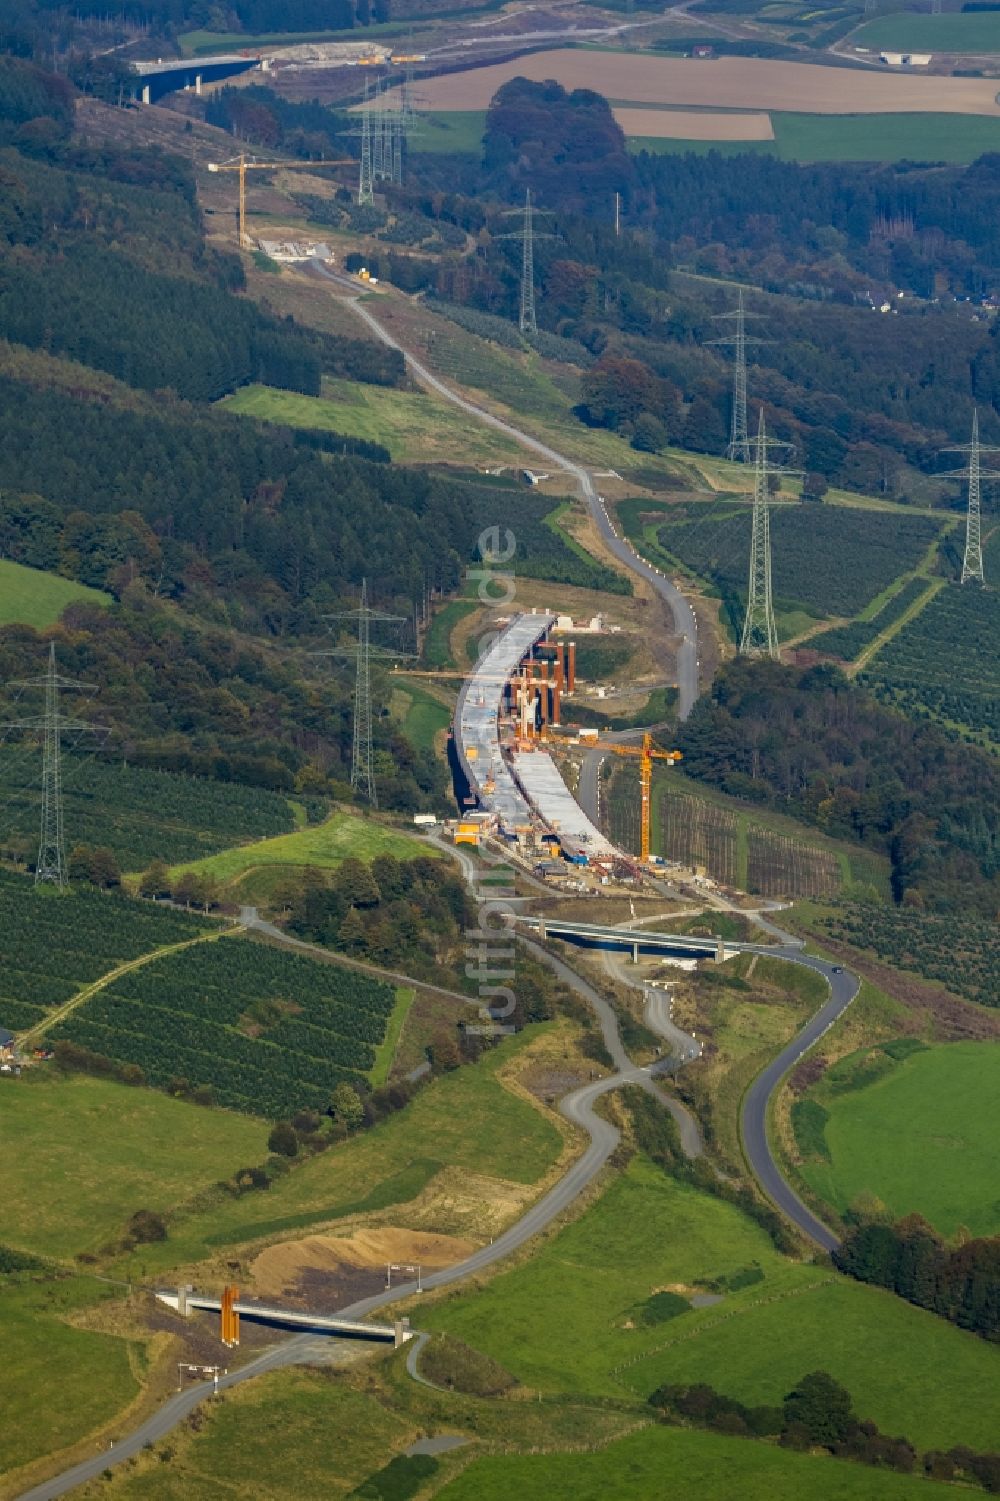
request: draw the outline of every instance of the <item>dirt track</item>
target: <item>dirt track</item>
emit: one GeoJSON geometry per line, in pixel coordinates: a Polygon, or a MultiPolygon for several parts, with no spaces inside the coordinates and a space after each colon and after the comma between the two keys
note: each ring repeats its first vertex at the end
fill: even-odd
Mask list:
{"type": "Polygon", "coordinates": [[[973,114],[1000,117],[996,80],[895,74],[762,59],[726,58],[704,60],[581,50],[557,49],[455,74],[421,80],[420,93],[425,109],[440,111],[485,109],[500,85],[518,75],[537,81],[555,79],[566,87],[596,89],[611,100],[653,104],[833,114],[919,112],[973,114]]]}
{"type": "Polygon", "coordinates": [[[612,112],[627,137],[665,138],[716,141],[774,140],[774,133],[770,117],[766,112],[740,113],[617,107],[612,112]]]}

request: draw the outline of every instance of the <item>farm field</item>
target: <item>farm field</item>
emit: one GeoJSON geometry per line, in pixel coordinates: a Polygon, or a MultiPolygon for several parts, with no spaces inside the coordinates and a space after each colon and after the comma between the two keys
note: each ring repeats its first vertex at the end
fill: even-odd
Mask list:
{"type": "Polygon", "coordinates": [[[896,622],[914,605],[928,594],[931,588],[930,581],[921,575],[911,579],[888,598],[874,611],[866,610],[848,625],[835,628],[809,637],[809,648],[834,656],[847,663],[853,662],[863,651],[877,641],[880,635],[896,622]]]}
{"type": "Polygon", "coordinates": [[[775,138],[771,118],[767,112],[753,112],[665,109],[616,106],[613,110],[614,117],[627,137],[661,138],[728,143],[735,141],[771,141],[775,138]]]}
{"type": "MultiPolygon", "coordinates": [[[[872,660],[862,680],[881,698],[911,714],[924,715],[979,742],[1000,748],[1000,663],[996,650],[1000,621],[1000,595],[995,588],[983,590],[974,584],[959,585],[949,581],[911,622],[907,623],[872,660]]],[[[988,563],[993,563],[997,547],[987,553],[988,563]]]]}
{"type": "Polygon", "coordinates": [[[112,597],[103,591],[80,584],[51,573],[28,567],[6,559],[0,559],[0,626],[16,623],[30,626],[37,630],[43,630],[56,622],[68,604],[87,603],[93,605],[109,605],[112,597]]]}
{"type": "Polygon", "coordinates": [[[543,1245],[530,1262],[493,1278],[479,1293],[458,1293],[421,1311],[425,1327],[446,1330],[493,1357],[531,1389],[645,1396],[665,1381],[705,1381],[749,1403],[777,1403],[802,1374],[824,1368],[851,1391],[857,1407],[889,1433],[905,1433],[918,1447],[993,1443],[993,1415],[981,1396],[1000,1375],[1000,1350],[884,1292],[863,1286],[823,1268],[788,1262],[774,1251],[765,1233],[730,1205],[673,1180],[639,1156],[585,1214],[543,1245]],[[721,1304],[689,1311],[653,1327],[641,1325],[641,1306],[656,1288],[686,1287],[756,1267],[764,1279],[726,1293],[721,1304]],[[607,1276],[607,1247],[616,1247],[614,1281],[607,1276]]]}
{"type": "Polygon", "coordinates": [[[219,404],[227,410],[284,426],[334,432],[383,444],[398,463],[435,462],[454,464],[515,463],[524,456],[519,444],[501,434],[470,423],[458,409],[431,395],[326,378],[321,397],[311,397],[259,385],[246,386],[219,404]]]}
{"type": "Polygon", "coordinates": [[[884,1073],[861,1073],[859,1085],[849,1089],[853,1065],[867,1062],[867,1055],[846,1059],[807,1095],[829,1113],[823,1129],[827,1160],[820,1154],[810,1154],[799,1170],[812,1189],[842,1214],[861,1193],[875,1194],[895,1219],[916,1212],[949,1237],[963,1224],[976,1237],[1000,1233],[1000,1200],[996,1194],[995,1137],[991,1104],[1000,1094],[1000,1043],[966,1042],[932,1046],[892,1059],[884,1073]]]}
{"type": "Polygon", "coordinates": [[[821,931],[860,950],[874,953],[880,960],[900,969],[909,969],[928,980],[937,981],[971,1001],[994,1007],[1000,1006],[1000,976],[997,969],[997,928],[991,920],[929,914],[902,907],[864,903],[846,903],[818,912],[815,923],[821,931]]]}
{"type": "Polygon", "coordinates": [[[450,709],[433,695],[407,681],[405,686],[394,686],[390,703],[390,715],[401,727],[411,744],[420,749],[432,748],[438,735],[448,727],[452,717],[450,709]]]}
{"type": "Polygon", "coordinates": [[[336,1084],[370,1072],[396,1000],[394,989],[361,973],[280,950],[246,938],[227,936],[217,942],[174,953],[120,977],[89,999],[50,1032],[50,1040],[64,1039],[122,1063],[139,1065],[150,1083],[163,1087],[180,1076],[196,1086],[210,1085],[218,1102],[233,1109],[272,1118],[290,1116],[300,1109],[326,1110],[336,1084]]]}
{"type": "Polygon", "coordinates": [[[377,854],[388,853],[403,859],[434,853],[422,840],[379,821],[343,811],[335,811],[322,823],[272,838],[233,847],[201,860],[179,864],[171,870],[172,880],[188,869],[228,887],[248,871],[267,866],[298,866],[335,867],[350,855],[369,862],[377,854]]]}
{"type": "MultiPolygon", "coordinates": [[[[170,864],[213,853],[242,840],[267,837],[294,829],[294,809],[286,797],[268,790],[130,766],[114,765],[84,756],[65,755],[62,763],[66,837],[68,847],[81,843],[110,849],[124,869],[140,870],[157,858],[170,864]]],[[[41,797],[39,755],[0,752],[0,794],[6,807],[4,839],[8,849],[18,844],[23,854],[35,853],[41,797]]]]}
{"type": "Polygon", "coordinates": [[[485,1457],[477,1459],[438,1494],[440,1501],[507,1501],[514,1495],[521,1501],[552,1501],[553,1497],[573,1496],[574,1501],[636,1501],[636,1497],[667,1495],[671,1501],[802,1501],[806,1497],[835,1501],[946,1501],[951,1487],[831,1459],[793,1453],[771,1445],[701,1431],[656,1425],[647,1427],[596,1452],[485,1457]],[[661,1489],[669,1475],[669,1490],[661,1489]]]}
{"type": "Polygon", "coordinates": [[[851,35],[851,44],[872,49],[964,53],[1000,53],[1000,17],[995,12],[984,11],[971,13],[886,15],[866,23],[851,35]]]}
{"type": "Polygon", "coordinates": [[[422,80],[421,93],[430,112],[484,110],[501,84],[518,75],[539,82],[554,78],[566,88],[595,88],[616,104],[646,104],[838,115],[924,112],[980,115],[1000,119],[992,80],[937,76],[903,75],[873,70],[830,68],[803,63],[732,57],[703,60],[590,49],[555,49],[522,56],[507,62],[422,80]]]}
{"type": "Polygon", "coordinates": [[[153,1091],[82,1075],[40,1076],[28,1085],[5,1081],[0,1088],[0,1138],[19,1145],[8,1161],[0,1207],[0,1243],[37,1255],[67,1261],[79,1252],[93,1253],[115,1236],[123,1234],[129,1217],[141,1207],[162,1214],[213,1182],[265,1157],[267,1130],[262,1121],[233,1113],[212,1110],[153,1091]]]}
{"type": "Polygon", "coordinates": [[[43,1021],[47,1010],[68,1001],[76,992],[125,961],[199,935],[214,926],[197,917],[81,887],[64,896],[49,887],[37,890],[28,878],[0,871],[0,1024],[12,1031],[23,1031],[43,1021]]]}
{"type": "MultiPolygon", "coordinates": [[[[944,519],[833,507],[798,505],[776,505],[771,512],[775,610],[790,617],[802,611],[815,618],[852,616],[863,610],[898,576],[915,568],[943,528],[944,519]],[[822,570],[815,567],[818,556],[823,558],[822,570]]],[[[706,579],[721,593],[731,626],[743,618],[751,519],[749,507],[729,508],[722,502],[715,507],[673,507],[668,521],[654,530],[658,547],[700,578],[706,579]]],[[[795,634],[795,629],[782,631],[779,619],[779,636],[795,634]]]]}
{"type": "MultiPolygon", "coordinates": [[[[762,896],[857,893],[889,897],[889,862],[882,857],[824,837],[775,812],[752,807],[696,782],[675,769],[666,771],[654,770],[651,830],[653,852],[689,865],[704,865],[713,878],[762,896]]],[[[610,834],[630,848],[639,849],[634,772],[616,765],[611,776],[607,807],[610,834]]]]}
{"type": "Polygon", "coordinates": [[[171,1224],[169,1242],[143,1248],[143,1263],[162,1269],[203,1258],[224,1247],[268,1236],[309,1229],[351,1215],[406,1204],[406,1225],[473,1235],[491,1234],[508,1220],[560,1155],[562,1136],[545,1114],[503,1086],[497,1073],[519,1056],[545,1028],[534,1028],[507,1040],[474,1065],[442,1075],[420,1090],[406,1110],[298,1165],[291,1173],[276,1180],[265,1195],[228,1196],[171,1224]],[[426,1192],[419,1214],[413,1202],[426,1192]]]}

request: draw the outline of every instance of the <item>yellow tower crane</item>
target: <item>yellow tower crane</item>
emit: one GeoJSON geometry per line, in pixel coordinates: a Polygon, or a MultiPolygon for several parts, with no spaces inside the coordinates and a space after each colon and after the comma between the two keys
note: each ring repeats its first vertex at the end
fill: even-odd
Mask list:
{"type": "MultiPolygon", "coordinates": [[[[648,863],[650,855],[651,795],[653,760],[662,760],[674,764],[683,758],[681,751],[664,751],[654,747],[651,734],[647,731],[643,733],[641,745],[624,744],[614,741],[588,740],[579,742],[587,749],[599,749],[627,758],[637,758],[639,762],[641,802],[640,813],[640,858],[643,863],[648,863]]],[[[542,741],[552,741],[555,737],[544,728],[541,737],[542,741]]]]}
{"type": "Polygon", "coordinates": [[[239,174],[238,242],[241,249],[249,248],[249,241],[246,232],[246,171],[251,170],[269,170],[282,169],[315,171],[343,165],[355,165],[354,159],[349,158],[318,162],[292,161],[268,161],[248,160],[244,152],[224,163],[208,163],[208,170],[213,173],[226,172],[235,172],[239,174]]]}

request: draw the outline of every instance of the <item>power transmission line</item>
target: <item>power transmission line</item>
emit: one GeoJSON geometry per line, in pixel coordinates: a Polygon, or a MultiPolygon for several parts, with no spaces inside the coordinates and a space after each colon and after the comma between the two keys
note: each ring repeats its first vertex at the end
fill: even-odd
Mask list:
{"type": "Polygon", "coordinates": [[[371,113],[368,89],[368,82],[366,78],[362,114],[362,141],[359,171],[359,184],[357,202],[359,206],[374,204],[371,123],[371,113]]]}
{"type": "Polygon", "coordinates": [[[733,393],[730,436],[726,454],[730,460],[750,464],[754,459],[752,442],[749,436],[747,414],[747,361],[746,354],[748,345],[756,346],[769,342],[746,334],[745,322],[747,315],[745,310],[743,289],[739,288],[737,309],[717,316],[717,321],[731,319],[735,321],[734,333],[708,342],[711,346],[732,348],[734,353],[733,393]]]}
{"type": "Polygon", "coordinates": [[[740,655],[779,659],[778,641],[773,609],[770,527],[770,475],[790,472],[768,464],[768,448],[778,446],[788,446],[766,437],[763,407],[761,407],[757,435],[753,443],[754,457],[754,493],[747,607],[740,644],[740,655]]]}
{"type": "Polygon", "coordinates": [[[522,228],[514,233],[496,237],[500,239],[514,239],[522,241],[522,259],[520,295],[519,328],[522,333],[537,334],[534,277],[534,241],[539,238],[556,238],[545,232],[541,234],[533,228],[535,214],[550,212],[544,210],[540,211],[533,206],[530,188],[526,188],[524,210],[509,210],[510,214],[523,214],[522,228]]]}
{"type": "Polygon", "coordinates": [[[62,738],[67,731],[94,731],[97,727],[86,722],[62,715],[60,705],[60,693],[69,690],[84,694],[95,691],[93,687],[64,677],[57,672],[54,641],[50,646],[49,663],[44,677],[11,684],[20,690],[40,689],[44,691],[44,712],[40,715],[10,721],[0,727],[5,730],[19,729],[40,732],[42,740],[42,796],[39,849],[35,873],[35,884],[53,884],[61,888],[67,883],[62,790],[61,760],[62,738]]]}
{"type": "MultiPolygon", "coordinates": [[[[970,443],[965,445],[949,445],[946,451],[968,453],[968,466],[943,477],[965,479],[968,486],[965,547],[960,581],[962,585],[970,581],[985,585],[984,566],[981,539],[981,472],[980,457],[983,452],[999,452],[998,447],[979,444],[978,408],[974,408],[970,443]]],[[[988,472],[987,481],[1000,477],[992,472],[988,472]]]]}
{"type": "Polygon", "coordinates": [[[314,653],[319,656],[356,656],[356,670],[351,772],[351,785],[356,791],[363,792],[373,807],[378,806],[373,766],[371,677],[371,657],[378,659],[410,657],[411,653],[387,650],[370,643],[371,622],[401,622],[409,618],[374,610],[368,604],[367,580],[363,579],[359,606],[354,610],[324,617],[329,621],[349,620],[357,622],[357,642],[353,647],[314,653]]]}

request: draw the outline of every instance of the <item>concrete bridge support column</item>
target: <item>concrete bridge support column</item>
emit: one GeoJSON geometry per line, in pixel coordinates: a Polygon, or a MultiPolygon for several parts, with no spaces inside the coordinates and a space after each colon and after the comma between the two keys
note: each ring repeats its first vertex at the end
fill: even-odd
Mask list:
{"type": "Polygon", "coordinates": [[[185,1318],[190,1317],[191,1310],[188,1305],[188,1294],[193,1291],[193,1285],[182,1285],[178,1287],[177,1296],[177,1310],[180,1316],[185,1318]]]}
{"type": "Polygon", "coordinates": [[[721,935],[716,935],[716,953],[715,958],[718,963],[724,962],[725,956],[723,939],[721,935]]]}
{"type": "Polygon", "coordinates": [[[149,83],[143,85],[142,90],[142,103],[148,105],[151,103],[151,89],[149,83]]]}
{"type": "Polygon", "coordinates": [[[638,942],[634,942],[632,946],[632,961],[636,966],[639,962],[639,946],[638,942]]]}
{"type": "Polygon", "coordinates": [[[203,91],[203,75],[199,73],[195,75],[195,91],[197,95],[201,95],[203,91]]]}
{"type": "Polygon", "coordinates": [[[394,1322],[394,1348],[399,1348],[408,1338],[410,1334],[410,1321],[408,1316],[394,1322]]]}

